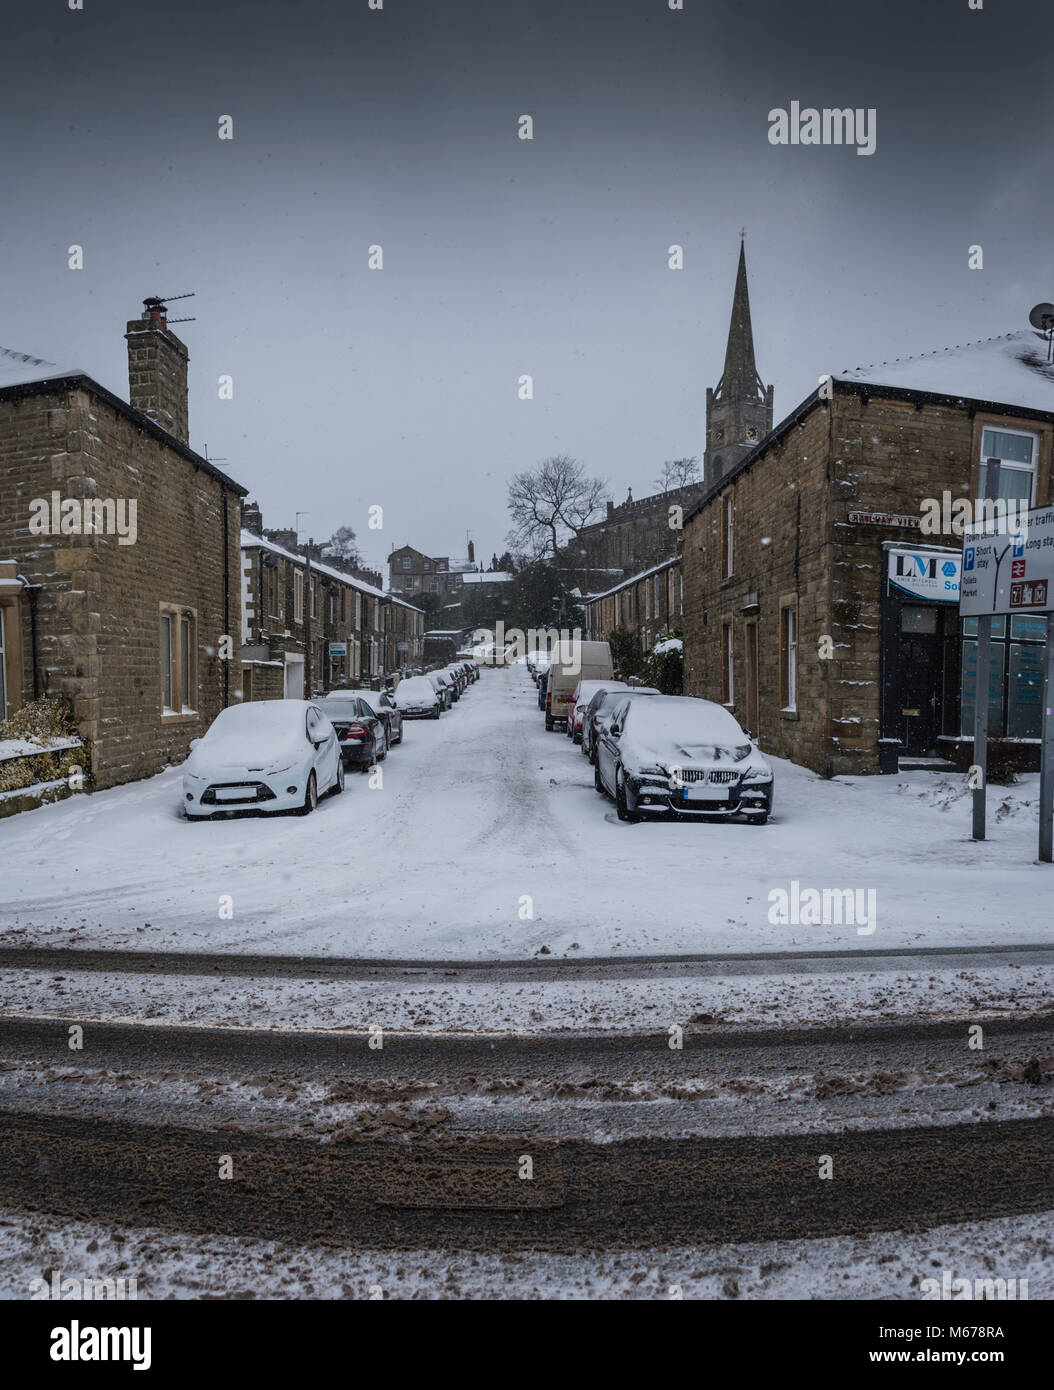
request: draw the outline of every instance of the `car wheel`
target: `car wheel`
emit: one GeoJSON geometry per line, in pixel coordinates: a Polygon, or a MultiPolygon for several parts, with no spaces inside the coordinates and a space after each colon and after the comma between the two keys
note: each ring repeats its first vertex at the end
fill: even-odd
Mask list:
{"type": "Polygon", "coordinates": [[[343,762],[343,758],[338,755],[336,780],[330,794],[334,796],[343,793],[345,786],[345,774],[343,762]]]}
{"type": "Polygon", "coordinates": [[[317,784],[315,772],[313,770],[309,776],[304,802],[300,809],[299,814],[306,816],[316,808],[318,803],[317,784]]]}
{"type": "Polygon", "coordinates": [[[432,715],[433,720],[438,720],[440,716],[440,711],[438,706],[436,706],[432,715]]]}
{"type": "Polygon", "coordinates": [[[383,762],[387,756],[389,744],[386,732],[382,728],[381,735],[381,741],[380,748],[376,755],[376,762],[383,762]]]}
{"type": "Polygon", "coordinates": [[[548,733],[554,731],[555,726],[554,721],[550,716],[546,715],[545,720],[545,729],[548,733]]]}
{"type": "Polygon", "coordinates": [[[627,803],[625,780],[622,770],[619,766],[615,773],[616,795],[616,809],[619,820],[632,823],[640,820],[637,815],[629,811],[627,803]]]}
{"type": "Polygon", "coordinates": [[[596,791],[602,795],[606,795],[606,789],[603,783],[598,762],[595,759],[593,763],[594,769],[594,786],[596,791]]]}
{"type": "Polygon", "coordinates": [[[752,824],[761,825],[765,825],[769,819],[769,813],[765,811],[765,813],[748,817],[748,822],[752,824]]]}
{"type": "Polygon", "coordinates": [[[392,743],[396,745],[401,745],[403,738],[403,727],[400,723],[398,737],[392,740],[392,743]]]}

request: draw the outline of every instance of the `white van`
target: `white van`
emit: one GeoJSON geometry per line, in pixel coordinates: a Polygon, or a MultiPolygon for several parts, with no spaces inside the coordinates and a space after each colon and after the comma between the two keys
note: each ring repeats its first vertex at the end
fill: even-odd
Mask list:
{"type": "Polygon", "coordinates": [[[579,682],[587,679],[612,680],[613,668],[609,643],[602,641],[571,641],[554,645],[552,664],[549,668],[545,710],[545,729],[552,732],[558,725],[566,726],[569,700],[579,682]]]}

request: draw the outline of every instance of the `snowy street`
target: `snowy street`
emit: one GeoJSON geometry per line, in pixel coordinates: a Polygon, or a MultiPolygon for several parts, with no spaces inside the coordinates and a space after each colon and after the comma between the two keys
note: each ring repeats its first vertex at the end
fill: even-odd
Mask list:
{"type": "Polygon", "coordinates": [[[776,759],[775,814],[764,828],[736,822],[619,824],[612,802],[594,791],[592,767],[562,733],[545,733],[530,678],[519,668],[488,671],[439,722],[406,721],[404,741],[383,762],[383,786],[352,772],[343,796],[324,800],[313,815],[189,823],[180,816],[180,774],[175,768],[142,782],[42,807],[3,824],[3,944],[445,960],[556,958],[830,949],[849,951],[898,947],[1037,944],[1050,936],[1035,856],[1037,776],[989,792],[989,840],[979,845],[969,839],[969,798],[963,778],[913,772],[896,778],[821,778],[776,759]],[[770,892],[791,891],[811,889],[875,890],[875,931],[862,933],[852,924],[770,921],[770,892]]]}

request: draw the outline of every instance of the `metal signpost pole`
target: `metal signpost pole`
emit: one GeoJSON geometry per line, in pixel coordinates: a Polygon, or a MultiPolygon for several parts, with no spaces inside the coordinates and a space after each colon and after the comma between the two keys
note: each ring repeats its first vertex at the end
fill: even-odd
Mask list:
{"type": "Polygon", "coordinates": [[[1054,862],[1054,612],[1048,612],[1047,621],[1043,716],[1040,792],[1039,844],[1039,861],[1049,863],[1054,862]]]}
{"type": "MultiPolygon", "coordinates": [[[[973,771],[980,771],[979,785],[973,789],[972,836],[975,840],[984,840],[986,836],[987,750],[992,616],[988,614],[979,616],[976,647],[976,684],[973,741],[973,771]]],[[[995,500],[998,496],[1000,465],[999,459],[987,459],[984,500],[995,500]]]]}

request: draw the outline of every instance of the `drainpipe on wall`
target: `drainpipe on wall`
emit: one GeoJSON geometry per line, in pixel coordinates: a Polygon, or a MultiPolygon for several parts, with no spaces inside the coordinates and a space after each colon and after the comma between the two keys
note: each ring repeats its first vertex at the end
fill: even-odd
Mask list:
{"type": "MultiPolygon", "coordinates": [[[[229,538],[229,505],[228,492],[225,486],[221,484],[221,497],[223,513],[224,589],[224,631],[233,644],[233,636],[230,629],[230,591],[229,538]]],[[[223,708],[229,707],[229,677],[231,660],[223,661],[223,708]]]]}
{"type": "Polygon", "coordinates": [[[36,603],[37,594],[43,585],[38,584],[31,584],[24,575],[18,573],[17,578],[22,584],[25,591],[29,597],[31,636],[31,653],[33,700],[39,699],[36,603]]]}

